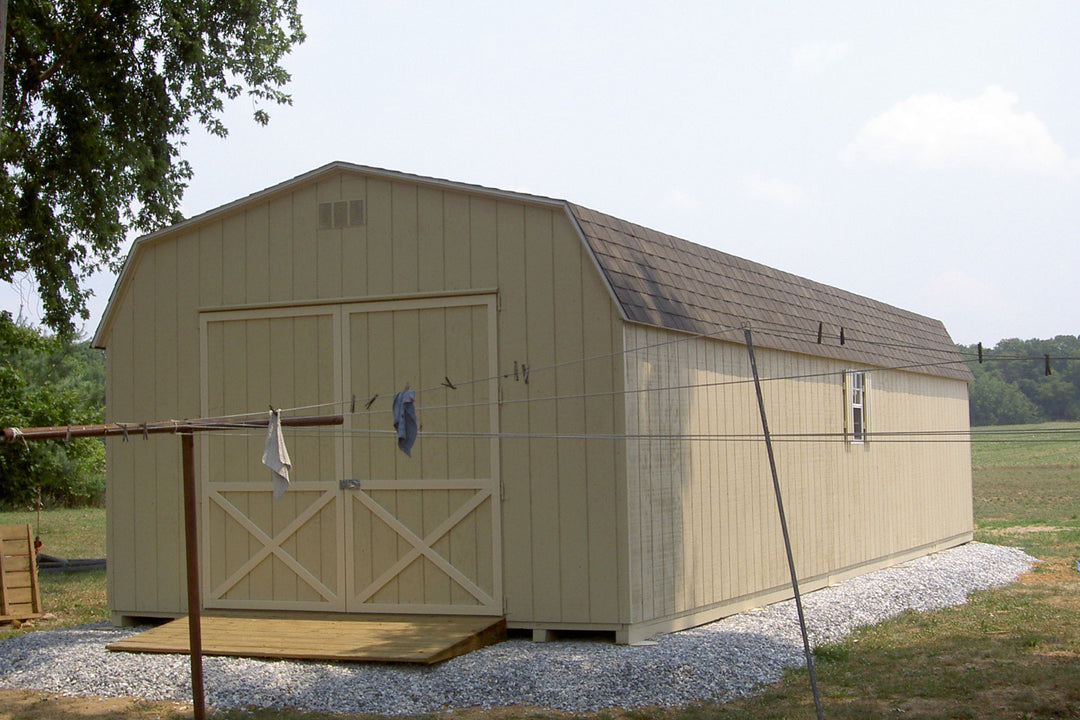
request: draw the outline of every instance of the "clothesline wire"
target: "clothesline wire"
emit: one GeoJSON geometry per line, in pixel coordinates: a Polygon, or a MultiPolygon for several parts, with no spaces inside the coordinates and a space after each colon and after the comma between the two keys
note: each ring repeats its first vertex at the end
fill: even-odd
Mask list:
{"type": "MultiPolygon", "coordinates": [[[[464,409],[482,407],[493,405],[506,405],[546,401],[546,402],[643,393],[666,392],[701,388],[753,384],[752,378],[718,381],[669,386],[639,388],[572,394],[541,396],[533,396],[515,399],[489,400],[480,402],[425,406],[418,408],[422,411],[464,409]]],[[[885,367],[875,367],[860,369],[866,373],[879,373],[885,371],[914,370],[965,363],[963,360],[946,360],[934,363],[923,362],[885,367]]],[[[842,375],[848,370],[832,370],[819,372],[761,378],[762,383],[786,380],[802,380],[842,375]]],[[[283,409],[283,412],[293,412],[321,407],[348,405],[348,401],[333,401],[325,403],[283,409]]],[[[385,410],[366,410],[348,413],[353,416],[374,415],[384,414],[385,410]]],[[[458,386],[469,384],[464,382],[458,386]]]]}
{"type": "MultiPolygon", "coordinates": [[[[528,373],[540,373],[632,353],[646,351],[703,338],[716,338],[725,333],[743,329],[743,326],[717,325],[717,329],[710,332],[684,335],[649,344],[636,346],[601,354],[563,361],[539,367],[528,367],[528,373]]],[[[697,387],[750,383],[749,379],[662,388],[648,388],[580,394],[571,396],[549,396],[500,401],[494,400],[478,403],[419,407],[428,410],[475,407],[487,405],[595,397],[615,394],[687,389],[697,387]]],[[[966,363],[955,356],[965,354],[951,348],[934,348],[898,343],[890,343],[854,337],[848,343],[949,353],[953,353],[955,358],[936,362],[924,362],[888,367],[876,367],[860,368],[864,372],[877,372],[891,370],[917,370],[966,363]]],[[[349,408],[349,415],[375,414],[385,412],[367,409],[361,413],[356,411],[357,402],[368,406],[379,399],[392,397],[396,390],[355,397],[280,409],[288,413],[328,408],[349,408]]],[[[759,334],[783,339],[798,340],[797,335],[816,337],[817,333],[785,325],[786,334],[756,326],[752,329],[759,334]]],[[[453,389],[515,376],[524,370],[515,362],[515,370],[503,372],[487,377],[452,381],[453,389]]],[[[764,378],[762,382],[804,379],[842,374],[844,370],[764,378]]],[[[417,396],[433,391],[452,389],[447,375],[442,383],[414,390],[417,396]]],[[[1046,357],[1012,358],[1016,360],[1045,361],[1046,357]]],[[[238,417],[257,417],[261,412],[239,413],[238,417]]],[[[772,321],[757,321],[764,326],[780,326],[772,321]]],[[[1071,360],[1076,358],[1054,357],[1055,360],[1071,360]]],[[[822,335],[831,339],[832,335],[822,335]]]]}
{"type": "MultiPolygon", "coordinates": [[[[753,378],[741,378],[736,380],[722,380],[666,386],[608,390],[568,394],[548,395],[506,399],[492,399],[474,402],[424,406],[417,406],[418,413],[440,410],[458,410],[482,408],[493,405],[504,406],[529,403],[579,400],[613,396],[680,391],[714,387],[722,387],[753,384],[753,378]]],[[[783,380],[805,380],[835,376],[842,376],[847,370],[832,370],[827,371],[761,378],[762,383],[783,380]]],[[[895,366],[888,368],[869,368],[862,371],[869,373],[890,370],[902,370],[924,368],[954,364],[962,361],[951,360],[932,364],[922,363],[895,366]]],[[[359,417],[385,414],[385,410],[358,410],[347,414],[353,417],[359,417]]],[[[309,406],[296,409],[306,410],[309,406]]]]}
{"type": "MultiPolygon", "coordinates": [[[[867,443],[980,443],[1075,443],[1080,441],[1080,428],[1063,428],[1058,430],[1004,431],[1000,432],[933,430],[866,432],[867,443]],[[1013,436],[1039,434],[1041,437],[1015,437],[1013,436]]],[[[666,434],[644,433],[571,433],[561,432],[539,433],[436,431],[422,431],[420,438],[481,440],[490,439],[507,439],[626,440],[698,442],[764,441],[764,435],[753,433],[676,433],[666,434]]],[[[334,428],[320,431],[308,428],[287,430],[292,438],[363,437],[379,437],[397,435],[395,430],[351,429],[334,428]]],[[[770,438],[780,442],[850,441],[850,433],[837,432],[799,433],[770,433],[770,438]]],[[[216,437],[241,437],[254,440],[260,439],[250,428],[223,427],[212,433],[216,437]]]]}
{"type": "MultiPolygon", "coordinates": [[[[572,365],[589,363],[598,360],[614,358],[619,355],[651,349],[698,339],[715,337],[726,332],[741,330],[742,326],[719,326],[718,330],[708,333],[701,333],[683,336],[647,345],[624,349],[555,363],[535,368],[529,366],[529,373],[544,372],[572,365]]],[[[392,398],[397,389],[378,393],[372,393],[361,397],[283,408],[278,410],[288,413],[325,408],[342,408],[349,407],[355,403],[366,403],[384,398],[392,398]]],[[[514,369],[500,372],[492,376],[462,380],[453,379],[453,384],[455,388],[502,379],[506,379],[515,375],[514,369]]],[[[444,382],[433,386],[412,390],[417,396],[427,392],[450,389],[444,382]]],[[[263,415],[266,411],[256,411],[245,413],[237,413],[235,417],[251,417],[263,415]]],[[[444,376],[444,380],[449,380],[449,376],[444,376]]]]}
{"type": "MultiPolygon", "coordinates": [[[[977,351],[964,349],[958,346],[932,346],[895,342],[866,338],[856,329],[847,328],[844,338],[846,344],[856,342],[863,345],[941,353],[956,353],[963,357],[975,359],[979,356],[977,351]]],[[[819,336],[816,330],[810,330],[767,320],[757,320],[753,328],[754,333],[792,339],[796,336],[815,339],[819,336]],[[786,335],[774,330],[768,330],[768,326],[780,327],[787,331],[786,335]]],[[[992,347],[983,350],[983,363],[993,360],[1024,361],[1041,362],[1047,359],[1047,355],[1027,356],[1016,355],[996,356],[992,347]]],[[[1051,361],[1080,361],[1080,356],[1052,355],[1048,356],[1051,361]]],[[[824,340],[841,340],[839,333],[823,332],[820,337],[824,340]]]]}

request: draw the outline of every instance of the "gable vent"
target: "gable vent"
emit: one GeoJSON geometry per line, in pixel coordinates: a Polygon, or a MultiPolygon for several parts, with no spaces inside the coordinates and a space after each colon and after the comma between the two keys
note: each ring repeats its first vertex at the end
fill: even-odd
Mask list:
{"type": "Polygon", "coordinates": [[[318,229],[322,230],[331,229],[337,229],[364,224],[364,204],[362,200],[352,200],[348,201],[325,202],[318,205],[318,229]]]}

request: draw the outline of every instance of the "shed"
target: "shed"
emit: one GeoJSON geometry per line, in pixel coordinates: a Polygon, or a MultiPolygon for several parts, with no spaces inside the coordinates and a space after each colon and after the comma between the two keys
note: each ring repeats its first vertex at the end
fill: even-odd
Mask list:
{"type": "MultiPolygon", "coordinates": [[[[107,421],[230,416],[282,407],[289,413],[346,412],[345,429],[286,431],[294,467],[290,489],[276,502],[261,457],[263,437],[224,433],[198,436],[203,605],[222,612],[466,614],[504,616],[510,629],[612,631],[621,643],[684,628],[791,595],[742,327],[752,327],[801,584],[806,589],[969,541],[973,530],[967,384],[970,374],[940,322],[559,200],[335,162],[135,241],[92,344],[107,351],[107,421]],[[390,409],[391,396],[409,384],[415,391],[421,430],[411,458],[397,450],[390,409]]],[[[185,613],[180,466],[176,442],[140,438],[134,429],[130,440],[108,440],[108,598],[115,622],[185,613]]]]}

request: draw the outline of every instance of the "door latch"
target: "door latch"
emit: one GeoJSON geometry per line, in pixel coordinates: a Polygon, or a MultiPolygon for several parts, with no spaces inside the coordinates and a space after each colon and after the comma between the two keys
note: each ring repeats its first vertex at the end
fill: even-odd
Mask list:
{"type": "Polygon", "coordinates": [[[358,479],[342,479],[339,485],[341,490],[348,490],[359,489],[361,485],[361,481],[358,479]]]}

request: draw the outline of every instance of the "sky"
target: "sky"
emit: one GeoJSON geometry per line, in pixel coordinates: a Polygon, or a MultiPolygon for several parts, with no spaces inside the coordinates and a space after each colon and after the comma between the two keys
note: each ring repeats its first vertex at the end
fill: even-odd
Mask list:
{"type": "MultiPolygon", "coordinates": [[[[186,217],[198,214],[337,160],[564,199],[708,246],[942,320],[956,342],[994,344],[1001,339],[1080,335],[1080,42],[1080,3],[1065,2],[921,1],[712,2],[602,2],[547,0],[542,3],[300,0],[308,40],[287,58],[293,106],[271,107],[268,127],[252,122],[252,102],[242,98],[226,108],[227,140],[193,129],[184,152],[196,172],[181,207],[186,217]]],[[[95,331],[115,278],[96,276],[87,333],[95,331]]],[[[4,307],[21,304],[32,319],[37,305],[25,286],[0,293],[4,307]]]]}

